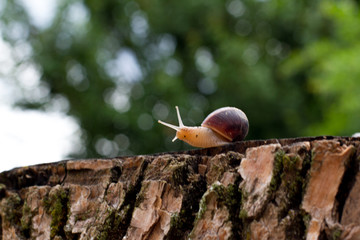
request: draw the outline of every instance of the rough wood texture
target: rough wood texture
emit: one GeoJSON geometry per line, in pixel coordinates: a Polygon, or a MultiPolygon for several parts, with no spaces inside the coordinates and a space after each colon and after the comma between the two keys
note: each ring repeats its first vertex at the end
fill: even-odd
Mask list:
{"type": "Polygon", "coordinates": [[[277,139],[261,141],[244,141],[217,148],[193,150],[192,151],[107,159],[72,160],[15,169],[0,174],[0,239],[183,239],[360,239],[360,179],[359,166],[360,138],[318,137],[317,138],[277,139]]]}

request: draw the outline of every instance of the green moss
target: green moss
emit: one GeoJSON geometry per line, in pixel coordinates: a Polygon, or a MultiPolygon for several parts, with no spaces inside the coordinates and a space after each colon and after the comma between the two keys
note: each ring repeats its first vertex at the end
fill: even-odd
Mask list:
{"type": "Polygon", "coordinates": [[[216,195],[217,203],[217,207],[220,208],[226,207],[229,214],[229,218],[225,221],[230,221],[232,224],[232,236],[229,237],[229,239],[239,239],[243,228],[243,219],[247,217],[246,211],[242,210],[241,212],[241,198],[242,200],[241,192],[238,187],[240,181],[239,177],[234,184],[230,184],[226,187],[218,183],[214,183],[209,189],[203,196],[200,201],[199,208],[195,222],[195,226],[197,221],[203,217],[207,209],[207,205],[210,197],[214,197],[214,193],[216,195]]]}
{"type": "MultiPolygon", "coordinates": [[[[114,210],[110,209],[106,218],[103,226],[99,233],[96,237],[98,239],[122,239],[125,235],[131,221],[133,211],[135,207],[135,203],[134,199],[138,199],[137,198],[141,189],[145,170],[148,164],[148,161],[143,161],[139,175],[136,181],[135,185],[130,185],[125,195],[124,200],[119,210],[114,210]]],[[[138,204],[141,204],[141,195],[139,198],[138,204]]]]}
{"type": "Polygon", "coordinates": [[[125,225],[127,220],[128,216],[130,213],[131,206],[129,205],[125,205],[118,213],[114,210],[108,210],[107,217],[102,227],[102,229],[96,238],[97,240],[101,240],[112,239],[112,236],[116,236],[116,234],[121,234],[122,230],[120,226],[125,225]]]}
{"type": "Polygon", "coordinates": [[[108,210],[107,214],[108,216],[105,220],[104,225],[103,223],[102,229],[99,234],[98,234],[96,239],[99,240],[103,240],[107,239],[108,235],[108,231],[111,229],[114,216],[114,212],[112,210],[108,210]]]}
{"type": "Polygon", "coordinates": [[[340,239],[341,233],[342,235],[342,230],[337,228],[338,229],[334,229],[331,234],[331,238],[332,240],[336,240],[340,239]]]}
{"type": "Polygon", "coordinates": [[[206,198],[208,194],[206,192],[201,199],[199,205],[199,210],[196,216],[195,223],[195,225],[197,221],[202,218],[205,213],[207,209],[207,203],[206,198]]]}
{"type": "Polygon", "coordinates": [[[112,227],[112,223],[114,220],[115,215],[114,214],[116,213],[111,212],[109,215],[108,219],[107,217],[106,219],[103,226],[103,229],[97,237],[98,240],[104,240],[108,238],[108,233],[111,229],[112,227]]]}
{"type": "Polygon", "coordinates": [[[240,193],[241,195],[240,210],[239,215],[239,219],[243,220],[241,221],[243,222],[247,217],[248,216],[246,210],[243,209],[243,207],[248,198],[248,194],[243,188],[240,193]]]}
{"type": "Polygon", "coordinates": [[[179,213],[175,212],[177,213],[173,213],[171,216],[170,224],[170,228],[181,228],[181,226],[185,223],[183,223],[179,213]]]}
{"type": "Polygon", "coordinates": [[[313,158],[311,154],[309,153],[304,157],[301,172],[300,176],[301,175],[303,179],[302,184],[302,193],[305,194],[306,187],[308,182],[310,178],[310,173],[309,169],[310,169],[313,162],[313,158]]]}
{"type": "MultiPolygon", "coordinates": [[[[219,207],[224,206],[225,206],[230,210],[232,210],[238,202],[236,198],[237,192],[237,188],[234,184],[229,184],[228,187],[224,187],[223,185],[216,183],[212,185],[211,184],[210,191],[211,192],[215,193],[218,201],[219,207]]],[[[209,194],[205,194],[202,198],[200,202],[200,207],[199,211],[200,217],[199,215],[200,219],[205,211],[206,211],[206,207],[207,203],[206,198],[209,194]]]]}
{"type": "Polygon", "coordinates": [[[50,212],[51,202],[49,195],[46,195],[43,199],[43,204],[45,211],[49,213],[50,212]]]}
{"type": "Polygon", "coordinates": [[[199,210],[196,216],[195,223],[200,219],[203,218],[204,215],[207,209],[207,203],[208,203],[207,199],[209,195],[209,194],[214,193],[217,195],[218,203],[220,204],[220,208],[222,204],[223,206],[226,197],[224,195],[224,186],[214,183],[216,184],[211,185],[210,189],[204,194],[200,200],[199,206],[199,210]]]}
{"type": "Polygon", "coordinates": [[[185,220],[186,219],[181,216],[185,216],[186,212],[183,208],[179,213],[173,213],[171,216],[170,225],[170,229],[182,229],[184,226],[185,222],[184,222],[185,220]]]}
{"type": "Polygon", "coordinates": [[[238,185],[234,184],[230,184],[226,187],[223,186],[223,185],[215,184],[212,186],[212,190],[216,193],[220,204],[224,204],[227,208],[229,210],[230,214],[232,214],[237,211],[237,210],[241,205],[241,198],[242,200],[241,194],[238,188],[238,185]]]}
{"type": "Polygon", "coordinates": [[[269,194],[270,194],[274,193],[278,188],[280,184],[281,180],[281,173],[283,170],[283,162],[287,160],[284,159],[288,158],[288,157],[283,150],[279,150],[275,155],[274,162],[272,178],[270,183],[269,190],[268,188],[269,194]]]}
{"type": "Polygon", "coordinates": [[[223,203],[225,201],[226,197],[225,187],[219,183],[217,183],[213,184],[210,188],[210,191],[214,191],[212,192],[216,193],[217,197],[219,203],[223,203]]]}
{"type": "Polygon", "coordinates": [[[21,199],[18,194],[12,194],[7,198],[6,198],[4,206],[2,210],[4,211],[4,218],[12,224],[14,225],[18,223],[20,220],[22,214],[21,203],[21,199]]]}
{"type": "Polygon", "coordinates": [[[182,208],[178,214],[174,214],[171,220],[172,224],[171,225],[168,233],[164,239],[172,240],[173,239],[185,239],[193,227],[195,219],[198,214],[203,214],[206,209],[200,212],[200,208],[206,207],[206,202],[199,203],[203,197],[203,195],[207,188],[206,180],[201,176],[198,181],[193,181],[187,186],[183,186],[182,190],[183,194],[182,208]]]}
{"type": "Polygon", "coordinates": [[[69,198],[68,194],[69,194],[67,190],[60,188],[56,190],[56,192],[47,196],[43,199],[43,203],[44,207],[46,210],[51,216],[50,234],[50,238],[54,240],[55,236],[60,236],[65,237],[65,234],[64,227],[66,223],[68,215],[69,203],[69,198]]]}
{"type": "Polygon", "coordinates": [[[297,167],[299,160],[300,160],[298,156],[292,156],[290,157],[286,155],[284,155],[288,157],[284,157],[283,158],[283,165],[284,171],[292,171],[297,169],[297,167]]]}
{"type": "Polygon", "coordinates": [[[4,220],[9,222],[11,226],[12,225],[15,226],[19,226],[20,234],[22,234],[24,238],[30,238],[31,220],[32,217],[30,209],[26,202],[24,204],[22,201],[19,195],[15,193],[11,193],[8,197],[4,199],[2,206],[0,210],[1,211],[3,211],[4,220]]]}
{"type": "Polygon", "coordinates": [[[27,203],[28,202],[25,202],[22,209],[22,216],[20,220],[21,226],[21,230],[23,233],[25,237],[30,237],[30,233],[32,221],[32,215],[31,210],[27,203]]]}
{"type": "MultiPolygon", "coordinates": [[[[207,206],[208,202],[211,198],[216,197],[217,201],[217,206],[218,208],[222,208],[225,204],[225,198],[226,200],[225,191],[225,187],[218,182],[212,184],[202,197],[199,204],[199,209],[196,216],[194,223],[194,226],[196,226],[199,220],[203,218],[207,210],[207,206]]],[[[193,232],[191,232],[189,236],[190,239],[193,238],[193,232]]]]}
{"type": "MultiPolygon", "coordinates": [[[[283,218],[287,216],[290,209],[297,208],[301,203],[303,192],[303,186],[305,179],[302,172],[303,165],[305,160],[302,160],[299,155],[290,154],[286,154],[282,151],[279,151],[276,155],[276,163],[281,161],[282,168],[281,172],[276,172],[276,174],[279,174],[279,178],[276,180],[278,185],[276,188],[272,189],[274,191],[280,192],[282,193],[277,195],[277,201],[279,209],[279,217],[283,218]]],[[[280,166],[280,163],[276,164],[280,166]]]]}
{"type": "Polygon", "coordinates": [[[241,209],[239,214],[239,218],[243,220],[247,218],[248,216],[247,212],[243,209],[241,209]]]}
{"type": "Polygon", "coordinates": [[[303,179],[300,174],[298,167],[300,160],[301,159],[297,156],[293,156],[295,157],[288,157],[283,159],[283,164],[284,170],[281,176],[282,182],[283,183],[286,189],[288,198],[291,202],[295,197],[297,197],[299,193],[301,190],[303,179]]]}
{"type": "Polygon", "coordinates": [[[170,223],[170,227],[176,227],[178,223],[179,219],[179,213],[176,212],[171,215],[170,223]]]}
{"type": "Polygon", "coordinates": [[[226,195],[225,204],[228,208],[230,212],[231,212],[240,206],[239,201],[242,198],[238,198],[240,193],[237,185],[233,184],[229,184],[226,188],[225,191],[226,195]]]}
{"type": "Polygon", "coordinates": [[[219,180],[220,180],[226,170],[224,166],[222,165],[221,164],[221,163],[217,165],[218,164],[212,163],[209,170],[208,170],[207,174],[209,177],[209,174],[214,181],[219,180]]]}

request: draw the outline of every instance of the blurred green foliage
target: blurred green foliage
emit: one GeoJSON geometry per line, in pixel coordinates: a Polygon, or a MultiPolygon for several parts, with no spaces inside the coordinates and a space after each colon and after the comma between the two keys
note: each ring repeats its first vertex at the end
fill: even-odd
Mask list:
{"type": "Polygon", "coordinates": [[[35,65],[40,73],[42,94],[38,97],[23,97],[17,104],[22,107],[46,110],[55,105],[77,120],[82,129],[82,139],[86,150],[74,149],[73,157],[114,156],[128,154],[139,154],[191,148],[180,142],[171,143],[175,132],[156,123],[158,119],[177,124],[174,106],[179,105],[185,125],[199,125],[206,115],[215,109],[224,106],[234,106],[243,110],[249,118],[250,130],[247,139],[294,137],[309,135],[350,135],[360,129],[360,81],[360,26],[359,3],[355,1],[309,0],[299,1],[277,0],[227,0],[168,1],[154,0],[118,1],[112,0],[58,1],[54,19],[48,27],[39,27],[34,24],[20,2],[8,0],[4,5],[0,17],[2,37],[16,47],[20,42],[30,44],[32,50],[27,59],[19,59],[19,65],[29,63],[35,65]],[[13,34],[16,29],[23,34],[13,34]]]}

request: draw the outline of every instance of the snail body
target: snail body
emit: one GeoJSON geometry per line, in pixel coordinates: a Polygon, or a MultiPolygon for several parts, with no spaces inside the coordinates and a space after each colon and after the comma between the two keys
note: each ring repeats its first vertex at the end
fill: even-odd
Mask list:
{"type": "Polygon", "coordinates": [[[234,141],[239,141],[244,139],[248,132],[249,125],[248,120],[244,112],[237,108],[231,107],[224,107],[216,110],[207,116],[200,127],[190,127],[183,124],[178,107],[176,106],[177,115],[179,123],[179,127],[159,120],[159,123],[176,130],[176,135],[172,141],[179,139],[186,142],[192,146],[205,148],[210,147],[214,147],[224,145],[234,141]]]}

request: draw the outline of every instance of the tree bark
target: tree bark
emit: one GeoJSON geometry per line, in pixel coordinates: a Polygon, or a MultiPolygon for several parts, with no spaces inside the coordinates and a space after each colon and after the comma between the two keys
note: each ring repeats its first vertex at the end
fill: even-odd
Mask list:
{"type": "Polygon", "coordinates": [[[4,239],[349,239],[360,239],[360,175],[359,171],[360,139],[344,137],[316,137],[314,138],[276,139],[260,141],[243,141],[216,148],[202,149],[189,151],[104,159],[71,160],[14,169],[0,174],[0,236],[4,239]]]}

